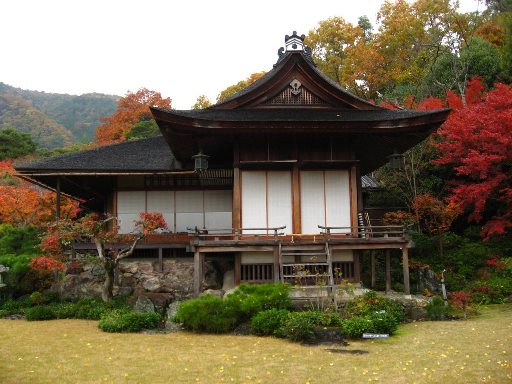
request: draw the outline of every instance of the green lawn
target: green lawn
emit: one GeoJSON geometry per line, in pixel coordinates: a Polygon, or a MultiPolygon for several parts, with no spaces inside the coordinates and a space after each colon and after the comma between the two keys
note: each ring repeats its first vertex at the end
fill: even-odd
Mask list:
{"type": "Polygon", "coordinates": [[[412,323],[402,326],[397,336],[387,340],[351,342],[348,347],[330,346],[304,346],[279,339],[235,336],[198,335],[185,333],[173,334],[111,334],[100,332],[95,321],[69,320],[58,320],[43,322],[31,322],[12,320],[0,320],[0,383],[271,383],[417,383],[512,383],[512,304],[485,308],[479,317],[466,321],[412,323]]]}

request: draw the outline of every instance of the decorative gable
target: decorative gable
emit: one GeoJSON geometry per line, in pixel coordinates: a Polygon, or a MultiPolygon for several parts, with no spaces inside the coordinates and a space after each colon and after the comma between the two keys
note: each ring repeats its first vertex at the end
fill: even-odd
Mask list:
{"type": "Polygon", "coordinates": [[[290,82],[288,86],[275,96],[269,99],[262,104],[267,105],[277,105],[281,106],[292,105],[299,105],[303,106],[310,105],[324,106],[328,106],[329,104],[321,98],[316,95],[303,86],[299,80],[295,79],[290,82]]]}

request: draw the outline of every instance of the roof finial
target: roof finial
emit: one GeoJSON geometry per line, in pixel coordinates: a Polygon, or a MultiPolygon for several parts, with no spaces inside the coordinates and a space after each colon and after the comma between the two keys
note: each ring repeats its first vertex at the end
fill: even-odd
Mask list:
{"type": "Polygon", "coordinates": [[[285,36],[286,52],[293,51],[304,51],[304,43],[305,35],[298,36],[296,31],[293,31],[293,33],[291,36],[287,35],[285,36]]]}

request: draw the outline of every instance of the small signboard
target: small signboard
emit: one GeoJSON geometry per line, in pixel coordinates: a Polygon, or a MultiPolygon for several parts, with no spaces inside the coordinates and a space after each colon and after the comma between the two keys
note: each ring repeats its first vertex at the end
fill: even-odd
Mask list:
{"type": "Polygon", "coordinates": [[[376,339],[385,338],[389,338],[389,334],[381,334],[367,333],[363,333],[362,337],[365,339],[376,339]]]}

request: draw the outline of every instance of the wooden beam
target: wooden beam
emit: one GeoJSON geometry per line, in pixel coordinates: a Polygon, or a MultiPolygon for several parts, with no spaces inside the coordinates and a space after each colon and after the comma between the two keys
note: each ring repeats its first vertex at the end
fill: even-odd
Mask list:
{"type": "Polygon", "coordinates": [[[404,293],[408,295],[410,294],[410,287],[409,270],[408,249],[407,247],[403,247],[402,250],[403,273],[404,281],[404,293]]]}
{"type": "Polygon", "coordinates": [[[199,296],[201,290],[201,286],[203,278],[203,270],[202,266],[203,264],[203,260],[202,260],[204,257],[202,253],[196,248],[194,252],[194,294],[195,296],[199,296]]]}
{"type": "Polygon", "coordinates": [[[389,249],[385,250],[385,261],[386,279],[386,292],[390,292],[391,290],[391,251],[392,250],[389,249]]]}
{"type": "Polygon", "coordinates": [[[240,229],[242,224],[241,221],[241,211],[242,207],[241,200],[241,175],[240,168],[235,167],[233,171],[233,194],[232,217],[232,227],[236,229],[240,229]]]}
{"type": "Polygon", "coordinates": [[[295,166],[292,171],[292,217],[293,233],[297,234],[301,233],[301,216],[300,193],[300,174],[299,167],[295,166]]]}
{"type": "Polygon", "coordinates": [[[278,244],[275,248],[274,246],[274,262],[273,266],[274,282],[277,283],[280,281],[280,262],[279,251],[279,247],[278,244]]]}
{"type": "Polygon", "coordinates": [[[354,256],[353,254],[354,262],[354,280],[357,284],[358,283],[361,281],[360,264],[360,252],[358,251],[354,251],[354,256]]]}
{"type": "Polygon", "coordinates": [[[236,286],[240,285],[241,279],[241,255],[240,253],[236,253],[235,255],[234,272],[234,282],[235,286],[236,286]]]}
{"type": "Polygon", "coordinates": [[[374,289],[375,289],[376,285],[376,259],[375,252],[373,251],[371,251],[371,288],[374,289]]]}

